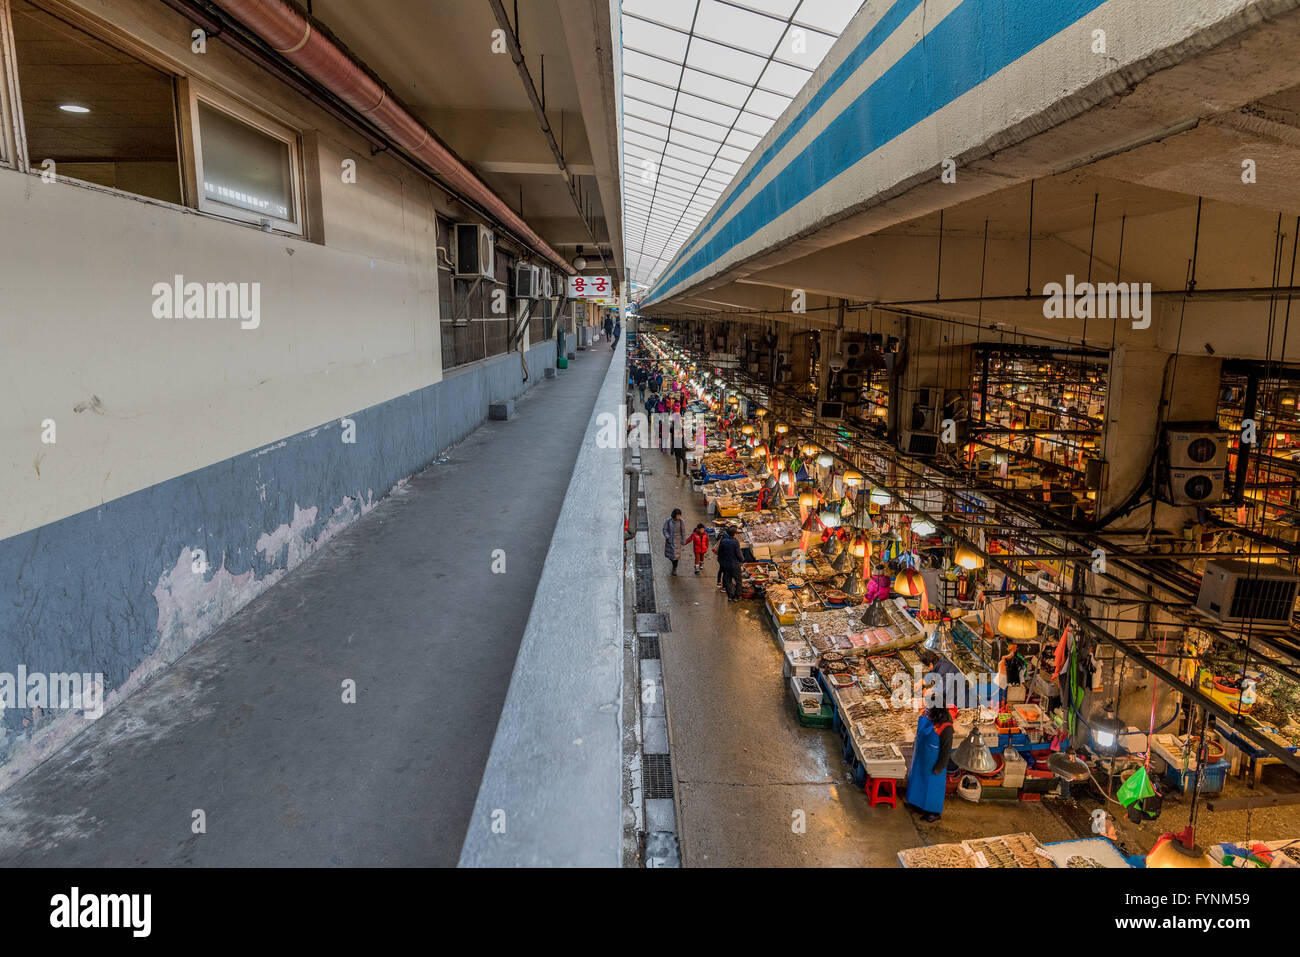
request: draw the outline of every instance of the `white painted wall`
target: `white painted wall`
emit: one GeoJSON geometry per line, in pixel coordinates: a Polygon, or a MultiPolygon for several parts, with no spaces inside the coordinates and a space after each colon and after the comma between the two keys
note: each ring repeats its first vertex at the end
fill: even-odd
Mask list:
{"type": "Polygon", "coordinates": [[[5,355],[0,383],[0,473],[6,493],[0,508],[0,538],[8,537],[437,382],[442,378],[437,294],[435,207],[448,211],[441,191],[390,156],[371,157],[361,138],[215,41],[203,57],[189,52],[189,23],[162,5],[134,0],[86,0],[78,6],[143,46],[164,65],[230,93],[304,133],[305,180],[320,190],[309,242],[96,188],[57,183],[0,165],[0,337],[5,355]],[[242,331],[237,321],[155,319],[152,286],[180,273],[188,280],[261,283],[260,328],[242,331]],[[357,183],[343,184],[339,166],[345,157],[357,160],[357,183]],[[40,442],[44,419],[56,421],[57,443],[40,442]]]}

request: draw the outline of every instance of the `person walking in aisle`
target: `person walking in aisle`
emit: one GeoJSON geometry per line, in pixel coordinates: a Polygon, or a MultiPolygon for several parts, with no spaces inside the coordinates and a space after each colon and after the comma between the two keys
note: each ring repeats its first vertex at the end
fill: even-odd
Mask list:
{"type": "Polygon", "coordinates": [[[701,523],[696,526],[689,540],[692,544],[695,561],[694,574],[699,575],[702,570],[709,546],[709,537],[705,526],[701,523]]]}
{"type": "Polygon", "coordinates": [[[612,316],[606,315],[603,325],[603,330],[607,341],[611,341],[613,333],[614,323],[612,316]]]}
{"type": "Polygon", "coordinates": [[[722,578],[729,602],[740,601],[742,556],[740,545],[731,528],[727,527],[718,548],[718,556],[722,578]]]}
{"type": "Polygon", "coordinates": [[[666,520],[662,529],[665,542],[663,555],[671,561],[672,567],[671,575],[676,575],[678,563],[681,558],[687,539],[684,522],[681,517],[683,511],[679,508],[673,510],[670,518],[666,520]]]}
{"type": "Polygon", "coordinates": [[[687,450],[686,441],[681,428],[677,423],[681,418],[675,414],[673,433],[673,453],[675,464],[675,475],[689,477],[689,467],[687,459],[687,450]]]}

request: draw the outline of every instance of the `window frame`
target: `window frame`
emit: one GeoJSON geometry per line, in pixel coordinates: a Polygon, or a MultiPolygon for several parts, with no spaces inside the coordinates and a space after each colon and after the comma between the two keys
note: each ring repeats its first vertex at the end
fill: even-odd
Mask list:
{"type": "Polygon", "coordinates": [[[269,222],[272,231],[307,238],[305,190],[301,133],[250,105],[189,76],[176,78],[179,93],[182,140],[188,148],[183,159],[184,192],[193,209],[205,215],[262,228],[269,222]],[[203,165],[199,101],[285,144],[288,148],[293,210],[296,222],[230,206],[207,198],[203,190],[203,165]]]}

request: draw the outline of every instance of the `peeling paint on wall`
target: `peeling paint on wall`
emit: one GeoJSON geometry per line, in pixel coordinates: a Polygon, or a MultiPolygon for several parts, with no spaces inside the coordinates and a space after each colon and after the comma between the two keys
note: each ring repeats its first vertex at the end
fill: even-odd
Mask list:
{"type": "MultiPolygon", "coordinates": [[[[508,355],[426,388],[350,415],[356,424],[356,444],[340,443],[333,421],[252,452],[232,457],[0,542],[0,671],[13,672],[20,662],[31,671],[104,674],[104,711],[129,697],[378,503],[373,488],[402,495],[409,477],[486,420],[488,401],[523,392],[508,355]]],[[[9,786],[85,730],[89,722],[75,711],[0,710],[0,791],[9,786]]],[[[528,355],[538,367],[554,364],[555,349],[549,342],[528,355]]],[[[180,720],[177,716],[157,715],[158,723],[180,720]]]]}

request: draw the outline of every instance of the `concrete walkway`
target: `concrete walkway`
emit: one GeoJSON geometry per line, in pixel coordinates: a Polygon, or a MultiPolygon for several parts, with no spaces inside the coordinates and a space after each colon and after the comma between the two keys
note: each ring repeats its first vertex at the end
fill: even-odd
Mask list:
{"type": "Polygon", "coordinates": [[[488,423],[257,599],[177,664],[0,797],[0,866],[307,865],[456,865],[548,548],[611,353],[599,344],[520,399],[514,420],[488,423]],[[505,550],[506,574],[492,573],[493,549],[505,550]],[[343,704],[343,681],[356,683],[356,704],[343,704]],[[206,833],[193,833],[200,810],[206,833]]]}
{"type": "Polygon", "coordinates": [[[927,825],[903,808],[868,807],[866,796],[852,782],[835,732],[801,728],[793,712],[780,655],[760,604],[748,601],[730,605],[716,585],[717,564],[711,552],[700,576],[693,575],[691,559],[681,561],[677,577],[669,575],[670,563],[663,557],[662,524],[675,506],[683,509],[688,531],[707,519],[701,498],[687,479],[675,477],[672,457],[653,450],[643,453],[643,466],[656,472],[645,479],[658,611],[669,612],[672,632],[661,636],[660,648],[681,848],[684,866],[896,866],[898,849],[1029,830],[1045,842],[1076,836],[1042,804],[972,804],[950,799],[941,822],[927,825]],[[802,833],[792,827],[798,820],[805,825],[802,833]]]}

